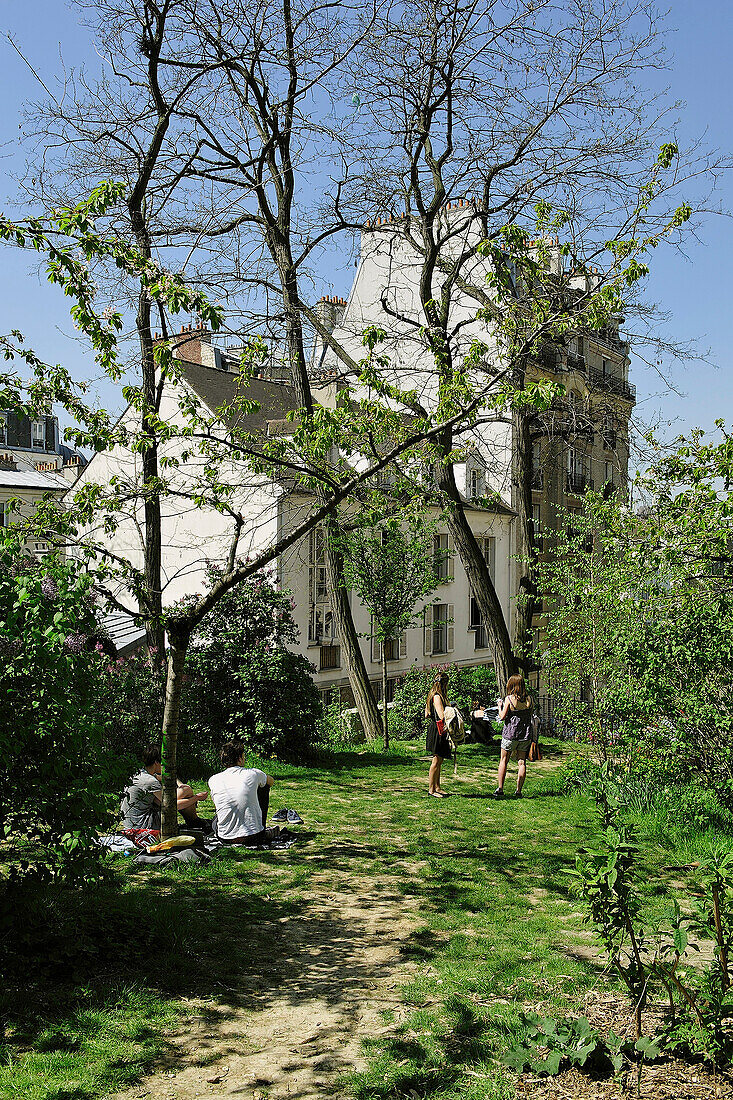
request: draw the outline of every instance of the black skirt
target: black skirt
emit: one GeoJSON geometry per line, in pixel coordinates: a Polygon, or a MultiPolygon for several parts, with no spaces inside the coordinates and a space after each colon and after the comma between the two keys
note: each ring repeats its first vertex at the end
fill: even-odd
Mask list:
{"type": "Polygon", "coordinates": [[[437,725],[434,718],[430,717],[426,719],[426,750],[429,755],[434,756],[438,756],[444,759],[452,757],[452,752],[448,738],[445,732],[441,735],[438,731],[437,725]]]}

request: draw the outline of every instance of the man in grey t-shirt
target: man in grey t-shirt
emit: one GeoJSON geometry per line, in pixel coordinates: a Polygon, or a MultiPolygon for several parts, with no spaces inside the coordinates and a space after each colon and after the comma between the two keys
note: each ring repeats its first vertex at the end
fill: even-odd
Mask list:
{"type": "MultiPolygon", "coordinates": [[[[123,829],[148,829],[156,831],[160,830],[161,822],[162,783],[160,778],[161,772],[161,754],[158,746],[150,745],[143,754],[143,768],[132,780],[125,790],[121,804],[122,824],[123,829]]],[[[202,828],[210,824],[199,817],[197,811],[197,803],[208,798],[208,791],[196,795],[189,786],[179,782],[177,804],[178,811],[188,826],[202,828]]]]}

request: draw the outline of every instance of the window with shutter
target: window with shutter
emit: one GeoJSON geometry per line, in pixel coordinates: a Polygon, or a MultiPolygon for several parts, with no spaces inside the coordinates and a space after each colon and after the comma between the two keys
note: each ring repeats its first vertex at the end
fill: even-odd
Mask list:
{"type": "Polygon", "coordinates": [[[406,658],[408,654],[408,648],[407,631],[403,631],[399,639],[399,658],[402,659],[406,658]]]}
{"type": "Polygon", "coordinates": [[[449,627],[449,621],[452,617],[451,610],[453,605],[443,604],[433,605],[432,628],[432,655],[441,654],[449,652],[449,643],[451,639],[452,627],[449,627]]]}
{"type": "Polygon", "coordinates": [[[454,632],[454,606],[449,604],[446,607],[447,612],[446,627],[446,652],[451,653],[453,652],[455,647],[454,632]]]}
{"type": "Polygon", "coordinates": [[[474,596],[471,596],[469,602],[469,624],[468,629],[469,631],[479,629],[481,625],[481,617],[479,609],[478,602],[474,596]]]}
{"type": "Polygon", "coordinates": [[[438,580],[442,583],[448,580],[450,576],[450,550],[448,534],[437,534],[433,536],[433,545],[435,570],[438,580]]]}
{"type": "Polygon", "coordinates": [[[483,557],[487,565],[490,576],[493,583],[495,581],[496,567],[496,538],[492,535],[478,539],[483,557]]]}

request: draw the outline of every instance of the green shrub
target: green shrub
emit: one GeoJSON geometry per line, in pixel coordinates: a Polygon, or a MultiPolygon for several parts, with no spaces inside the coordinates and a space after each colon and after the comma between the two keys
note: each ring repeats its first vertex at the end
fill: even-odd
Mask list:
{"type": "Polygon", "coordinates": [[[390,717],[392,736],[397,739],[411,739],[421,736],[427,695],[437,675],[445,670],[449,677],[448,697],[451,703],[459,708],[467,719],[473,701],[478,699],[492,704],[497,696],[497,682],[493,667],[473,666],[442,665],[434,666],[412,667],[406,674],[396,691],[390,717]]]}
{"type": "Polygon", "coordinates": [[[179,766],[182,774],[203,774],[219,767],[219,752],[223,742],[234,737],[242,738],[250,751],[263,756],[299,761],[316,752],[322,701],[312,678],[312,667],[306,658],[288,648],[298,638],[290,597],[277,589],[266,577],[257,577],[231,590],[208,614],[194,634],[185,666],[186,687],[183,694],[179,740],[179,766]]]}
{"type": "Polygon", "coordinates": [[[87,881],[99,872],[98,850],[93,843],[95,829],[105,821],[105,794],[110,781],[103,752],[104,717],[98,706],[106,660],[98,634],[91,595],[92,577],[75,564],[51,554],[40,561],[26,557],[14,536],[7,533],[0,544],[0,833],[13,859],[9,869],[13,876],[87,881]]]}
{"type": "Polygon", "coordinates": [[[329,750],[347,748],[364,741],[364,736],[358,721],[353,723],[349,721],[339,701],[335,699],[323,708],[323,712],[318,724],[316,741],[319,747],[329,750]]]}
{"type": "Polygon", "coordinates": [[[107,666],[104,678],[104,690],[99,701],[105,717],[104,746],[109,762],[109,768],[116,778],[114,790],[121,788],[130,775],[139,770],[141,752],[148,744],[160,741],[165,693],[165,666],[153,658],[146,649],[127,657],[118,659],[107,666]]]}
{"type": "Polygon", "coordinates": [[[733,813],[719,801],[714,792],[692,784],[685,787],[664,788],[660,793],[655,809],[656,815],[668,826],[688,832],[700,833],[712,829],[733,834],[733,813]]]}

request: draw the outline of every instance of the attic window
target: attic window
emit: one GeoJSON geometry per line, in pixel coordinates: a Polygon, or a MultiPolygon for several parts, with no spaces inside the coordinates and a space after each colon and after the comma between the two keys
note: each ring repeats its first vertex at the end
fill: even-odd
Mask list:
{"type": "Polygon", "coordinates": [[[32,421],[31,439],[32,447],[35,449],[45,449],[45,423],[41,419],[32,421]]]}

